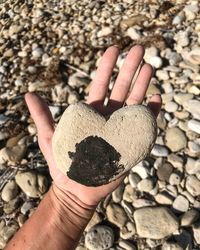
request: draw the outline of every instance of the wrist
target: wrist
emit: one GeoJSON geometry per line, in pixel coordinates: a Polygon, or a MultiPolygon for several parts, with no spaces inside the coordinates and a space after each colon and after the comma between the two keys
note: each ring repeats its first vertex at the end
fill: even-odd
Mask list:
{"type": "Polygon", "coordinates": [[[89,206],[80,201],[79,199],[69,192],[68,191],[64,191],[58,187],[54,184],[52,184],[52,185],[49,192],[50,192],[50,199],[54,214],[54,223],[56,227],[64,233],[67,237],[71,238],[75,241],[80,238],[81,235],[91,218],[95,210],[96,206],[89,206]],[[69,231],[69,223],[71,228],[69,231]],[[65,226],[68,225],[67,227],[65,226]]]}

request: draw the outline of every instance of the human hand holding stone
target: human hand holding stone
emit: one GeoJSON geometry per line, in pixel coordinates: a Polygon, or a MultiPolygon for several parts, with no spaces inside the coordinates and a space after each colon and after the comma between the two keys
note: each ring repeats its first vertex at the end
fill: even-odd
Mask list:
{"type": "MultiPolygon", "coordinates": [[[[100,62],[95,78],[92,83],[87,103],[100,113],[107,116],[124,106],[124,104],[129,105],[141,104],[142,103],[152,75],[152,67],[145,63],[141,68],[134,85],[133,89],[130,91],[132,80],[144,56],[144,49],[140,46],[136,46],[131,49],[128,54],[117,78],[109,99],[108,105],[104,107],[104,102],[107,92],[110,79],[119,54],[119,50],[116,46],[112,46],[106,50],[100,62]]],[[[103,198],[117,187],[126,176],[127,172],[122,175],[117,179],[107,184],[95,187],[93,186],[85,186],[71,179],[57,168],[53,155],[52,144],[52,140],[54,132],[54,123],[48,107],[41,98],[34,94],[28,93],[25,98],[29,109],[38,130],[38,139],[40,148],[49,166],[50,172],[54,182],[54,189],[58,196],[63,197],[60,199],[64,199],[65,195],[69,197],[81,206],[95,206],[103,198]]],[[[159,112],[161,104],[161,99],[159,95],[154,95],[149,101],[148,106],[156,117],[159,112]]]]}

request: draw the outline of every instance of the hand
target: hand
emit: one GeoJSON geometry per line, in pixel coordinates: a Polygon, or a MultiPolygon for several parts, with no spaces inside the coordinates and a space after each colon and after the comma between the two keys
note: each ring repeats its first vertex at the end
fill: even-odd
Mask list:
{"type": "MultiPolygon", "coordinates": [[[[97,69],[96,76],[92,83],[87,102],[89,104],[101,113],[105,115],[110,114],[125,105],[142,104],[144,97],[152,76],[153,68],[148,64],[144,64],[141,68],[133,88],[129,94],[129,91],[132,80],[144,56],[144,51],[143,47],[138,45],[131,49],[128,54],[117,78],[109,99],[108,105],[104,106],[104,100],[106,96],[110,79],[119,54],[119,49],[115,46],[109,47],[104,54],[97,69]]],[[[53,158],[52,149],[52,138],[54,131],[54,122],[48,107],[40,97],[31,93],[27,93],[25,97],[29,110],[37,128],[39,145],[42,152],[49,166],[51,176],[57,189],[58,190],[70,197],[77,203],[84,206],[93,206],[97,205],[99,201],[116,188],[122,181],[128,173],[121,177],[117,180],[105,185],[97,187],[88,187],[80,184],[70,179],[61,172],[56,166],[53,158]]],[[[153,95],[148,104],[148,105],[153,112],[156,117],[160,111],[161,103],[161,97],[158,95],[153,95]]]]}

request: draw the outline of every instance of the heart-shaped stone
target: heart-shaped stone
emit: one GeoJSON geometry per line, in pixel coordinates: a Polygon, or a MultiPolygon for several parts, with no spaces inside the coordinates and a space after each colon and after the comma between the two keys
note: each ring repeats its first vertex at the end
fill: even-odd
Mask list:
{"type": "Polygon", "coordinates": [[[154,144],[156,137],[156,120],[150,109],[142,105],[133,105],[124,107],[116,111],[110,116],[108,120],[87,104],[79,103],[70,106],[66,109],[59,122],[55,131],[52,144],[53,148],[53,154],[56,165],[64,174],[75,181],[87,186],[97,186],[109,183],[119,177],[147,156],[154,144]]]}

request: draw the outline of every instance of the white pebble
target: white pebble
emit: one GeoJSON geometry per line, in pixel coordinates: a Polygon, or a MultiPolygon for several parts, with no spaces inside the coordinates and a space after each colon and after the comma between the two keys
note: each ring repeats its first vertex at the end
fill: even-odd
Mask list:
{"type": "Polygon", "coordinates": [[[197,133],[198,134],[200,134],[200,121],[194,120],[190,120],[188,123],[188,128],[197,133]]]}

